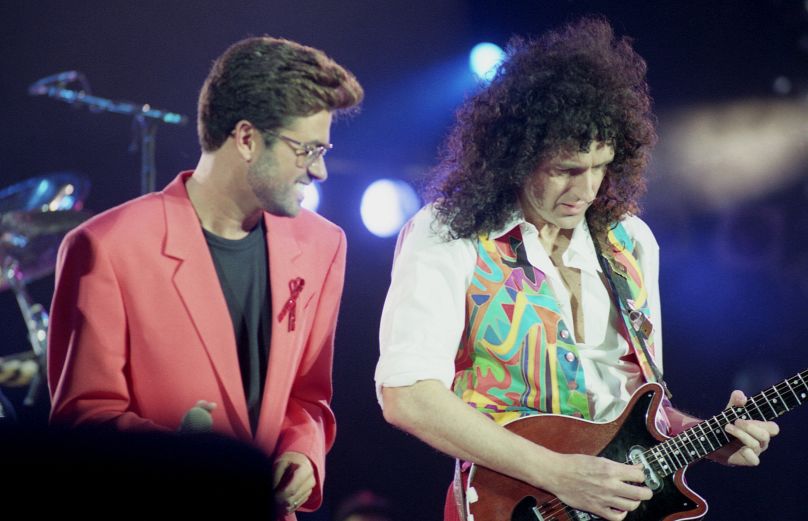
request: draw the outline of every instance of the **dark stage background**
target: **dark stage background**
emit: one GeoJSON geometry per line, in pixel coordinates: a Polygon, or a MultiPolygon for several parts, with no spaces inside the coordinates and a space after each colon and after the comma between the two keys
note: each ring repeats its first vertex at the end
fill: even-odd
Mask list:
{"type": "MultiPolygon", "coordinates": [[[[584,13],[606,14],[621,34],[631,35],[648,63],[650,82],[660,120],[660,144],[643,213],[661,242],[666,373],[679,407],[705,417],[720,411],[734,387],[753,393],[808,366],[806,304],[808,297],[808,176],[805,163],[808,128],[808,19],[805,3],[797,0],[525,1],[396,0],[290,1],[59,1],[3,2],[0,8],[0,188],[53,171],[71,170],[87,174],[93,185],[86,207],[98,212],[139,195],[140,154],[127,152],[133,137],[131,118],[77,109],[48,98],[27,96],[29,83],[57,72],[76,69],[86,75],[96,96],[144,102],[194,118],[197,93],[212,60],[234,41],[250,35],[280,35],[323,49],[357,75],[368,94],[360,116],[339,121],[331,132],[335,145],[319,212],[345,228],[349,241],[348,271],[337,340],[334,407],[340,424],[337,443],[329,456],[325,506],[319,513],[299,516],[306,520],[328,520],[340,501],[359,488],[391,498],[408,520],[438,520],[453,462],[386,424],[376,403],[373,384],[378,322],[387,285],[395,238],[377,239],[363,228],[357,207],[364,187],[377,177],[394,177],[417,183],[428,169],[453,118],[453,110],[476,86],[465,64],[468,50],[485,39],[503,45],[511,34],[533,35],[584,13]]],[[[689,483],[711,502],[711,520],[773,519],[794,521],[808,518],[802,472],[808,459],[803,443],[808,410],[781,418],[782,432],[757,469],[729,469],[708,463],[689,470],[689,483]]],[[[157,134],[158,187],[166,184],[179,170],[193,167],[199,154],[194,124],[160,128],[157,134]]],[[[28,350],[24,324],[11,292],[0,293],[1,355],[28,350]]],[[[25,425],[44,426],[48,406],[21,407],[23,390],[6,389],[25,425]]],[[[52,276],[30,284],[33,299],[46,304],[51,300],[52,276]]],[[[40,483],[54,487],[43,470],[40,483]]]]}

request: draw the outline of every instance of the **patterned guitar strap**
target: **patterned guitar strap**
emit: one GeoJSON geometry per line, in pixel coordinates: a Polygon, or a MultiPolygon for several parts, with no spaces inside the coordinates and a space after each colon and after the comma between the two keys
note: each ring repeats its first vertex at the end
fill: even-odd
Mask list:
{"type": "Polygon", "coordinates": [[[664,380],[663,375],[655,363],[646,345],[646,340],[652,333],[653,327],[650,321],[643,311],[632,306],[628,300],[631,295],[630,290],[626,276],[621,274],[626,270],[624,266],[616,261],[610,247],[608,252],[604,253],[601,247],[600,242],[596,237],[592,236],[592,241],[594,245],[598,261],[611,287],[613,296],[616,300],[616,305],[629,331],[629,339],[636,354],[641,354],[649,366],[655,381],[662,386],[668,400],[672,399],[672,394],[664,380]]]}

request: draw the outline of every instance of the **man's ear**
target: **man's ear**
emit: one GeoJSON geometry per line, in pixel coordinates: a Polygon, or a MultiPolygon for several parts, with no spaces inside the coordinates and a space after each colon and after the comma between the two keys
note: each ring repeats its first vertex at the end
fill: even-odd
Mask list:
{"type": "Polygon", "coordinates": [[[247,120],[241,120],[236,123],[233,133],[236,149],[241,157],[248,163],[252,162],[256,158],[260,151],[259,143],[263,143],[263,138],[260,132],[252,123],[247,120]]]}

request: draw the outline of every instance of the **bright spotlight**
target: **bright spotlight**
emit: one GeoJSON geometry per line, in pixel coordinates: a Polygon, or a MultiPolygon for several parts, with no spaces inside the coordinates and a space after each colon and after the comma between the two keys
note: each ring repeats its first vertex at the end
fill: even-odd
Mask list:
{"type": "Polygon", "coordinates": [[[320,200],[320,189],[317,183],[312,182],[305,187],[304,192],[304,198],[301,204],[302,207],[314,212],[316,212],[319,206],[320,200]]]}
{"type": "Polygon", "coordinates": [[[772,100],[758,99],[697,106],[678,110],[660,118],[665,132],[665,139],[655,153],[655,159],[661,171],[679,187],[687,188],[691,197],[719,208],[727,208],[782,188],[801,176],[808,157],[808,149],[805,145],[805,130],[808,119],[808,106],[798,100],[776,98],[772,100]]]}
{"type": "Polygon", "coordinates": [[[472,71],[480,79],[484,81],[490,81],[494,76],[505,55],[504,51],[497,45],[493,43],[485,42],[476,45],[472,48],[469,58],[469,64],[472,71]]]}
{"type": "Polygon", "coordinates": [[[417,211],[420,204],[417,195],[411,186],[405,182],[397,180],[381,179],[370,184],[362,196],[360,211],[363,222],[368,230],[373,234],[379,237],[389,237],[395,235],[409,218],[417,211]]]}

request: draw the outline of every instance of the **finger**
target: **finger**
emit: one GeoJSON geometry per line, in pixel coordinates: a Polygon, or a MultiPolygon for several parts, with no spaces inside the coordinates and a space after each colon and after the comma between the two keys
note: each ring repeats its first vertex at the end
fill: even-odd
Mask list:
{"type": "Polygon", "coordinates": [[[623,499],[634,501],[638,501],[651,499],[653,496],[653,492],[648,487],[635,485],[628,483],[620,483],[616,491],[616,495],[623,499]]]}
{"type": "Polygon", "coordinates": [[[759,451],[755,450],[758,454],[767,450],[773,437],[778,435],[780,431],[779,426],[773,422],[747,421],[742,427],[744,430],[758,441],[760,447],[759,451]]]}
{"type": "Polygon", "coordinates": [[[302,493],[297,493],[288,501],[287,506],[287,510],[293,511],[305,504],[311,495],[312,490],[314,485],[312,481],[311,486],[306,486],[302,493]]]}
{"type": "Polygon", "coordinates": [[[645,479],[645,475],[644,466],[641,464],[635,464],[630,467],[631,471],[631,475],[627,474],[625,478],[621,480],[623,481],[633,483],[644,483],[645,479]]]}
{"type": "Polygon", "coordinates": [[[303,505],[304,505],[309,498],[313,489],[314,483],[309,484],[305,484],[302,490],[291,493],[290,489],[287,489],[288,497],[281,500],[276,497],[277,502],[285,506],[288,513],[296,510],[303,505]]]}
{"type": "Polygon", "coordinates": [[[294,496],[304,492],[308,486],[309,490],[312,486],[313,488],[314,480],[313,472],[307,466],[297,466],[297,464],[289,481],[284,488],[290,492],[290,496],[294,496]]]}
{"type": "Polygon", "coordinates": [[[622,521],[627,516],[628,512],[615,510],[608,507],[593,510],[592,513],[606,520],[611,521],[622,521]]]}
{"type": "Polygon", "coordinates": [[[292,475],[297,465],[286,459],[279,459],[273,469],[273,488],[277,491],[285,489],[292,478],[292,475]]]}
{"type": "Polygon", "coordinates": [[[755,451],[748,447],[744,447],[735,452],[727,461],[732,465],[755,466],[759,465],[760,459],[755,451]]]}
{"type": "Polygon", "coordinates": [[[302,497],[297,497],[289,499],[283,503],[287,512],[290,513],[295,511],[305,503],[306,498],[302,497]]]}
{"type": "Polygon", "coordinates": [[[746,447],[751,449],[756,452],[760,451],[763,447],[763,443],[768,443],[768,432],[740,420],[733,424],[727,425],[726,431],[733,435],[737,439],[746,447]]]}
{"type": "Polygon", "coordinates": [[[634,500],[622,497],[616,497],[610,501],[610,508],[623,512],[627,512],[632,511],[639,507],[641,501],[637,500],[634,500]]]}
{"type": "Polygon", "coordinates": [[[751,422],[760,428],[765,430],[768,434],[770,438],[775,436],[779,434],[780,430],[778,423],[768,421],[764,422],[758,421],[751,422]]]}
{"type": "Polygon", "coordinates": [[[731,393],[727,408],[734,407],[744,407],[747,401],[747,398],[743,392],[739,390],[735,390],[731,393]]]}
{"type": "Polygon", "coordinates": [[[199,400],[195,405],[195,407],[198,407],[204,409],[209,412],[211,412],[216,408],[217,404],[214,402],[209,402],[205,400],[199,400]]]}

